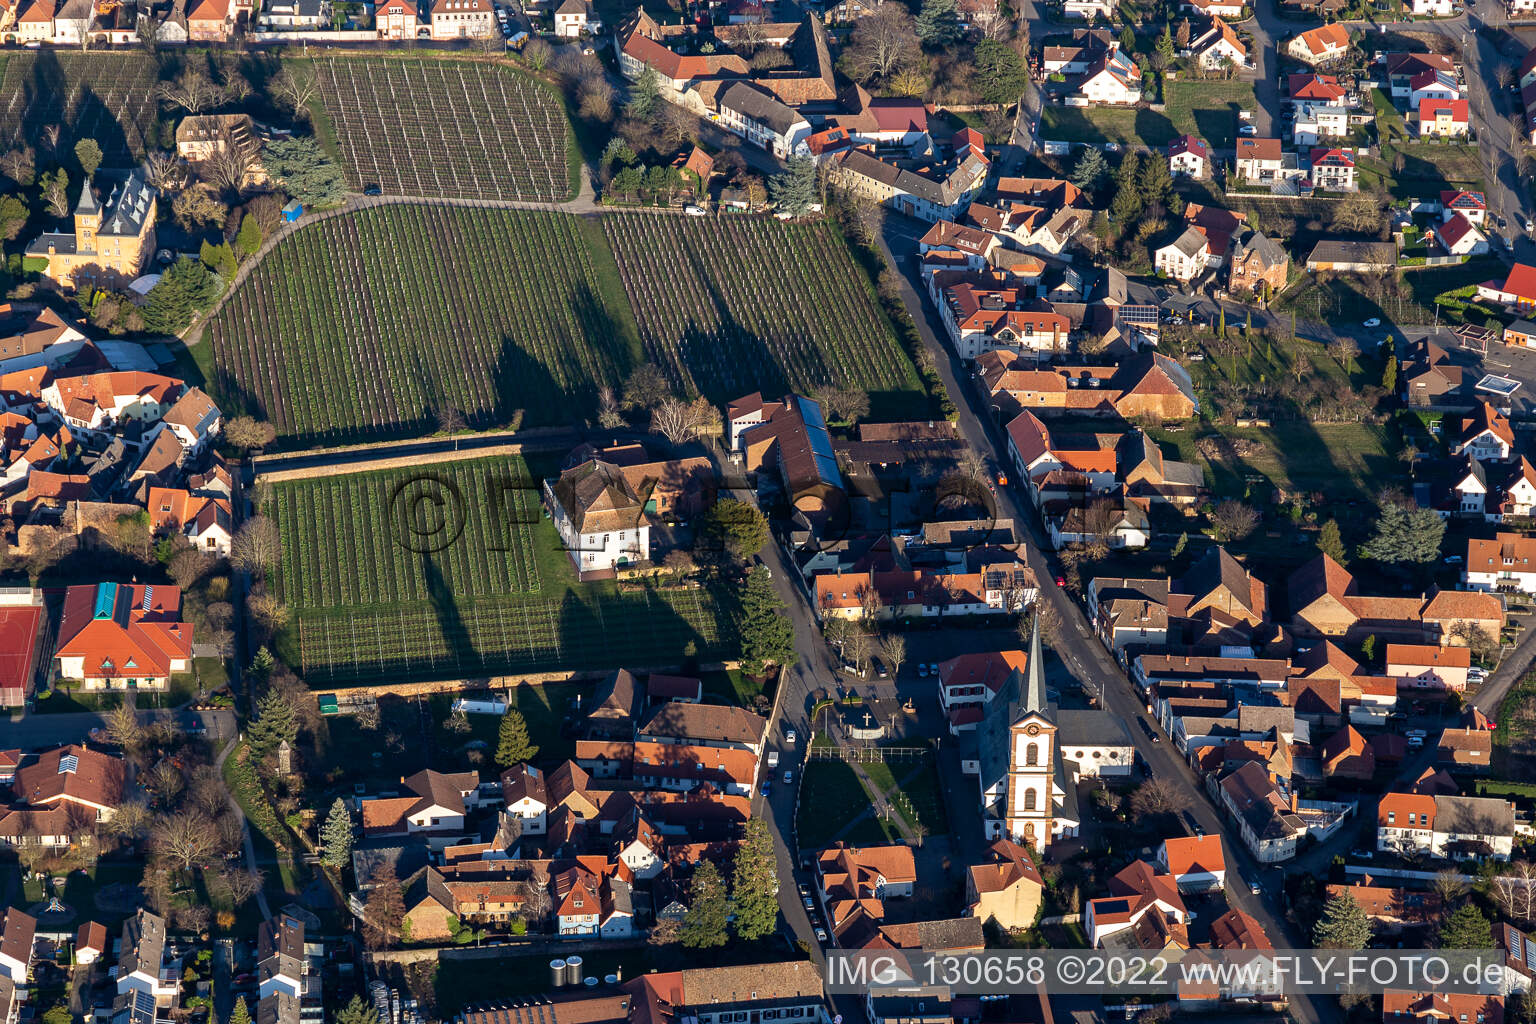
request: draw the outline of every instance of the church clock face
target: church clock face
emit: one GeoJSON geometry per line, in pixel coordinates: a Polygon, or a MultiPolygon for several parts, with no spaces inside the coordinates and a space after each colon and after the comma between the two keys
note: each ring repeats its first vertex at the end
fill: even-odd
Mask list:
{"type": "Polygon", "coordinates": [[[1032,723],[1026,727],[1026,735],[1033,736],[1040,734],[1040,728],[1038,724],[1032,723]]]}

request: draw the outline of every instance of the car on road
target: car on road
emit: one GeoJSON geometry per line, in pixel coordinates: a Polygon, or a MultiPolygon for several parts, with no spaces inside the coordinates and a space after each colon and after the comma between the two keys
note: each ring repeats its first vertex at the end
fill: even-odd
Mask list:
{"type": "Polygon", "coordinates": [[[1443,559],[1444,563],[1448,565],[1456,565],[1461,564],[1464,560],[1463,556],[1459,555],[1449,555],[1443,559]]]}
{"type": "Polygon", "coordinates": [[[807,897],[809,894],[809,888],[806,884],[802,883],[798,885],[799,894],[803,897],[807,897]]]}
{"type": "Polygon", "coordinates": [[[1374,857],[1374,851],[1366,849],[1357,849],[1350,852],[1351,856],[1361,860],[1372,860],[1374,857]]]}
{"type": "Polygon", "coordinates": [[[771,782],[765,781],[760,788],[761,795],[765,797],[769,796],[771,793],[771,782]]]}
{"type": "Polygon", "coordinates": [[[928,676],[928,671],[926,663],[919,662],[917,666],[917,673],[920,678],[924,678],[928,676]]]}
{"type": "Polygon", "coordinates": [[[828,940],[828,935],[824,928],[818,926],[815,930],[815,934],[818,941],[825,944],[828,940]]]}
{"type": "Polygon", "coordinates": [[[793,779],[793,774],[792,770],[785,770],[782,775],[782,782],[785,784],[791,784],[793,779]]]}
{"type": "Polygon", "coordinates": [[[1536,222],[1529,220],[1527,220],[1524,225],[1525,231],[1529,234],[1536,234],[1536,222]]]}
{"type": "Polygon", "coordinates": [[[1064,587],[1066,583],[1064,576],[1058,574],[1055,578],[1055,584],[1059,587],[1064,587]]]}
{"type": "Polygon", "coordinates": [[[937,677],[939,674],[939,663],[928,663],[928,666],[930,675],[937,677]]]}
{"type": "Polygon", "coordinates": [[[1154,727],[1145,718],[1138,718],[1137,720],[1143,731],[1154,744],[1160,742],[1160,737],[1154,727]]]}
{"type": "Polygon", "coordinates": [[[1253,895],[1262,895],[1262,888],[1258,882],[1254,882],[1250,884],[1250,890],[1253,895]]]}
{"type": "Polygon", "coordinates": [[[872,658],[871,663],[874,668],[876,676],[883,679],[889,677],[889,670],[883,661],[878,658],[872,658]]]}
{"type": "Polygon", "coordinates": [[[1363,322],[1363,326],[1367,328],[1375,328],[1381,326],[1381,319],[1373,317],[1368,319],[1363,322]]]}
{"type": "Polygon", "coordinates": [[[804,907],[807,912],[811,912],[815,909],[815,905],[812,899],[807,895],[802,898],[802,900],[804,907]]]}
{"type": "Polygon", "coordinates": [[[787,729],[785,734],[787,743],[793,746],[796,742],[796,732],[792,729],[787,729]]]}

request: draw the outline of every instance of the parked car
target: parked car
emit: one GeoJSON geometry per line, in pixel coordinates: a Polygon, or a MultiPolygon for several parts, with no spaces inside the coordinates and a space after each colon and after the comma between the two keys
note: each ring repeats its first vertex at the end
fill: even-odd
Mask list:
{"type": "Polygon", "coordinates": [[[819,942],[824,943],[828,942],[828,935],[824,928],[818,926],[815,930],[815,934],[819,942]]]}
{"type": "Polygon", "coordinates": [[[807,896],[803,896],[803,904],[806,911],[809,912],[814,911],[815,905],[811,897],[807,896]]]}
{"type": "Polygon", "coordinates": [[[1160,743],[1160,737],[1155,728],[1144,718],[1138,718],[1137,720],[1142,730],[1153,743],[1160,743]]]}
{"type": "Polygon", "coordinates": [[[363,190],[364,196],[374,197],[383,195],[382,188],[376,184],[369,184],[363,190]]]}
{"type": "Polygon", "coordinates": [[[796,742],[796,732],[792,729],[787,729],[785,734],[787,743],[793,746],[796,742]]]}
{"type": "Polygon", "coordinates": [[[765,797],[769,796],[771,792],[771,782],[765,781],[760,788],[761,795],[765,797]]]}
{"type": "Polygon", "coordinates": [[[1381,319],[1373,317],[1367,319],[1363,322],[1363,326],[1367,328],[1375,328],[1381,326],[1381,319]]]}
{"type": "Polygon", "coordinates": [[[793,777],[793,772],[790,770],[785,770],[782,775],[782,781],[784,784],[788,784],[792,783],[793,777]]]}
{"type": "Polygon", "coordinates": [[[919,662],[917,666],[917,673],[920,678],[924,678],[928,676],[927,664],[919,662]]]}
{"type": "Polygon", "coordinates": [[[1257,131],[1256,127],[1250,124],[1243,124],[1239,129],[1239,134],[1242,136],[1257,136],[1257,131]]]}

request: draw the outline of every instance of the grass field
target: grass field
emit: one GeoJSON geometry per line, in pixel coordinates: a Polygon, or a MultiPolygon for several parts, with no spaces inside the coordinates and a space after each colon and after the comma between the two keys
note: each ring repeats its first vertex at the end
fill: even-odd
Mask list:
{"type": "Polygon", "coordinates": [[[1119,108],[1083,108],[1047,105],[1042,108],[1040,134],[1046,140],[1099,144],[1114,142],[1124,145],[1144,145],[1161,148],[1179,134],[1167,115],[1147,109],[1119,108]]]}
{"type": "Polygon", "coordinates": [[[1511,689],[1501,704],[1496,717],[1499,727],[1493,734],[1492,773],[1496,779],[1524,783],[1536,782],[1536,670],[1525,674],[1511,689]]]}
{"type": "Polygon", "coordinates": [[[1240,109],[1255,110],[1257,103],[1252,84],[1244,81],[1192,80],[1177,80],[1164,83],[1164,95],[1167,116],[1176,134],[1196,134],[1214,148],[1227,149],[1234,147],[1240,109]]]}
{"type": "Polygon", "coordinates": [[[1482,257],[1457,265],[1400,271],[1395,286],[1368,295],[1368,283],[1357,275],[1304,275],[1295,280],[1289,289],[1276,298],[1274,308],[1281,311],[1295,310],[1297,317],[1325,321],[1344,319],[1355,322],[1374,317],[1401,323],[1430,323],[1436,314],[1434,299],[1441,293],[1484,281],[1505,272],[1501,261],[1491,257],[1482,257]]]}
{"type": "Polygon", "coordinates": [[[935,759],[930,753],[917,761],[872,762],[863,766],[869,778],[890,800],[892,804],[910,826],[921,826],[928,835],[940,835],[948,832],[948,822],[935,759]]]}
{"type": "MultiPolygon", "coordinates": [[[[51,125],[61,125],[60,149],[67,152],[81,139],[94,138],[103,150],[103,167],[123,167],[141,158],[156,140],[160,111],[155,89],[160,70],[154,58],[142,53],[82,53],[65,50],[14,51],[5,58],[0,84],[0,150],[22,142],[39,148],[42,131],[51,125]]],[[[47,166],[40,157],[38,171],[47,166]]]]}
{"type": "Polygon", "coordinates": [[[533,475],[518,457],[485,457],[413,470],[391,470],[275,484],[265,510],[279,524],[285,555],[274,581],[292,616],[278,644],[285,659],[315,686],[393,679],[457,678],[561,668],[587,668],[674,663],[690,640],[703,658],[729,656],[734,640],[731,593],[703,588],[620,589],[613,583],[579,584],[551,523],[541,517],[533,475]]]}
{"type": "Polygon", "coordinates": [[[718,402],[760,390],[765,394],[808,393],[830,382],[869,390],[875,415],[924,415],[928,404],[910,359],[898,341],[866,277],[837,231],[828,224],[787,225],[768,218],[684,218],[656,214],[626,213],[601,218],[639,325],[647,356],[663,367],[680,391],[697,391],[718,402]]]}
{"type": "Polygon", "coordinates": [[[325,58],[296,63],[298,73],[314,73],[330,132],[353,189],[377,184],[385,193],[416,196],[553,202],[570,198],[576,191],[572,136],[562,102],[550,88],[513,69],[484,62],[387,58],[325,58]]]}
{"type": "Polygon", "coordinates": [[[849,764],[840,760],[817,760],[806,762],[797,813],[796,828],[799,850],[813,851],[825,848],[836,838],[854,845],[868,845],[899,840],[897,832],[874,817],[865,817],[849,828],[871,805],[870,795],[849,764]]]}
{"type": "Polygon", "coordinates": [[[204,372],[225,409],[246,409],[272,421],[283,441],[340,443],[428,433],[435,429],[437,409],[457,408],[474,427],[507,424],[524,411],[527,424],[571,423],[593,407],[598,386],[618,384],[639,357],[630,313],[609,285],[617,276],[602,240],[578,218],[558,213],[393,205],[315,222],[283,240],[233,294],[205,330],[214,362],[204,372]]]}

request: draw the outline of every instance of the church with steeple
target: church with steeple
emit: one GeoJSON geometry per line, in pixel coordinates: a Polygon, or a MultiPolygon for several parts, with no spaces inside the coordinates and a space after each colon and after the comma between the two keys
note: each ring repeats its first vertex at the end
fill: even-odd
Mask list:
{"type": "Polygon", "coordinates": [[[1081,824],[1077,804],[1077,786],[1082,777],[1129,776],[1134,769],[1134,747],[1125,723],[1105,710],[1063,710],[1048,700],[1042,648],[1037,625],[1033,632],[1025,666],[1014,669],[986,706],[975,733],[976,749],[961,756],[964,770],[978,774],[984,825],[988,839],[1004,837],[1030,845],[1038,852],[1044,852],[1053,839],[1076,835],[1081,824]]]}
{"type": "Polygon", "coordinates": [[[46,266],[34,265],[63,289],[76,290],[87,286],[120,290],[137,278],[154,251],[156,240],[157,195],[139,168],[104,179],[105,201],[100,197],[95,179],[86,178],[72,216],[72,231],[45,232],[26,246],[26,261],[46,261],[46,266]]]}

